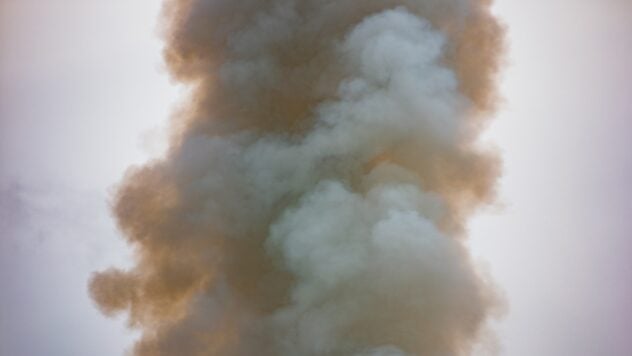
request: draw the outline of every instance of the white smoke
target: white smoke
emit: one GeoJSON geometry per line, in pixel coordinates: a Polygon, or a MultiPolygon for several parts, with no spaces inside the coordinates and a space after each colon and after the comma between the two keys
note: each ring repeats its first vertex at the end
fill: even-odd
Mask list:
{"type": "Polygon", "coordinates": [[[497,52],[499,47],[487,48],[499,30],[484,4],[471,1],[369,1],[363,5],[347,1],[188,1],[170,1],[172,35],[167,54],[174,76],[196,88],[190,106],[184,111],[168,157],[133,171],[122,185],[114,208],[122,230],[138,252],[138,267],[126,272],[111,270],[95,275],[90,290],[104,312],[129,311],[131,325],[145,332],[133,351],[138,355],[468,355],[484,330],[495,301],[492,289],[472,264],[461,238],[466,215],[492,198],[497,166],[494,158],[477,148],[474,139],[480,114],[488,109],[496,55],[484,54],[465,59],[461,41],[480,39],[482,53],[497,52]],[[466,27],[485,28],[491,22],[497,31],[470,34],[466,27]],[[469,89],[478,81],[483,94],[469,89]]]}

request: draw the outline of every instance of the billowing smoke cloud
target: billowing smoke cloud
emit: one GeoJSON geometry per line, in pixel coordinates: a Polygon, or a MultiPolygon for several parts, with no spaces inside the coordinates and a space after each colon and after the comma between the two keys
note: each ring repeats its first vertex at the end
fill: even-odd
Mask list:
{"type": "Polygon", "coordinates": [[[167,0],[165,8],[166,59],[173,77],[191,88],[190,97],[175,119],[171,146],[165,158],[131,170],[119,188],[113,209],[121,229],[136,252],[136,266],[126,271],[113,269],[96,274],[90,284],[91,295],[105,314],[128,313],[130,325],[143,331],[132,352],[137,356],[174,355],[469,355],[479,340],[497,303],[492,288],[473,264],[463,242],[466,218],[477,208],[491,201],[499,168],[496,157],[476,144],[477,133],[495,106],[494,78],[502,45],[502,28],[489,12],[489,0],[167,0]]]}

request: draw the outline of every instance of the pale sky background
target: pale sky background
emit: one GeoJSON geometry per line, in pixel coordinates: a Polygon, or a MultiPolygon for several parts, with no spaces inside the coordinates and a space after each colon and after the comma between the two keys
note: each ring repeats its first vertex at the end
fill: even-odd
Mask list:
{"type": "MultiPolygon", "coordinates": [[[[159,152],[168,116],[178,98],[178,89],[170,84],[161,63],[161,43],[155,32],[159,0],[0,0],[0,356],[120,356],[135,336],[125,328],[124,319],[110,320],[100,316],[85,292],[89,273],[112,265],[129,265],[130,252],[119,238],[107,208],[108,192],[130,164],[140,163],[159,152]]],[[[505,101],[484,139],[501,149],[506,171],[500,183],[501,208],[488,209],[472,222],[470,244],[477,259],[487,267],[507,299],[507,313],[495,324],[503,356],[632,356],[632,104],[632,0],[498,0],[495,10],[509,28],[509,55],[501,83],[505,101]]]]}

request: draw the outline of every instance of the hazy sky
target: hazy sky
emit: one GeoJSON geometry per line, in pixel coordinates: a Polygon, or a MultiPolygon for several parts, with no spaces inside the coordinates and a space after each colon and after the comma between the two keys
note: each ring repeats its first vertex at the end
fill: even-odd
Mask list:
{"type": "MultiPolygon", "coordinates": [[[[112,265],[126,265],[130,254],[117,234],[107,207],[108,192],[130,164],[140,163],[160,151],[168,114],[178,98],[178,89],[171,86],[161,64],[160,43],[155,32],[159,1],[93,0],[0,0],[0,356],[48,356],[119,355],[135,336],[125,329],[123,320],[107,320],[98,313],[86,294],[86,282],[91,272],[112,265]]],[[[484,212],[471,224],[471,245],[477,258],[486,265],[506,296],[507,311],[496,327],[503,356],[630,356],[632,352],[629,336],[632,325],[632,142],[632,3],[628,0],[499,0],[495,10],[509,28],[509,52],[501,86],[505,100],[485,139],[501,149],[505,163],[498,206],[484,212]]]]}

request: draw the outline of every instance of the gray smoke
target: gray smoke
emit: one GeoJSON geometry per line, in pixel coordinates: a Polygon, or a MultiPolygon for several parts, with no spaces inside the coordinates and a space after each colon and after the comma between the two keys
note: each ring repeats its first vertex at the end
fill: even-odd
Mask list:
{"type": "Polygon", "coordinates": [[[469,355],[482,338],[497,302],[492,286],[473,264],[464,244],[465,221],[475,210],[493,199],[499,161],[475,141],[495,102],[494,80],[502,47],[502,28],[490,13],[487,0],[338,0],[167,0],[165,6],[166,59],[174,79],[190,87],[189,99],[174,118],[171,146],[165,158],[131,169],[119,188],[113,209],[120,227],[136,254],[136,267],[126,271],[113,269],[95,274],[90,284],[91,295],[105,314],[128,313],[130,326],[143,332],[132,353],[139,356],[176,355],[409,355],[432,356],[469,355]]]}

